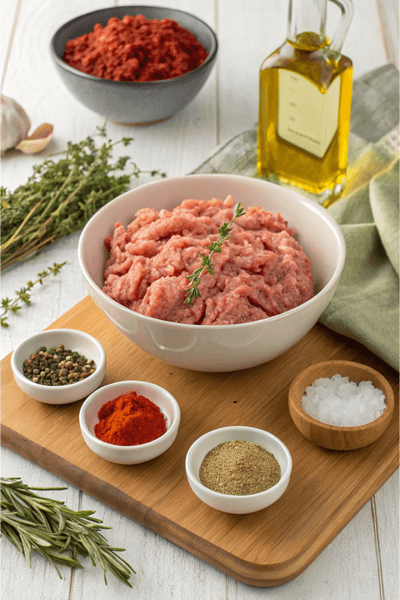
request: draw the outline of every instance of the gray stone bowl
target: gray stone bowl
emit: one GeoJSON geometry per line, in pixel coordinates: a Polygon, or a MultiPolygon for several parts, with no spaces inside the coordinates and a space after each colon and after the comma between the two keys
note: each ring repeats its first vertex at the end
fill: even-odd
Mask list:
{"type": "Polygon", "coordinates": [[[204,22],[195,16],[180,10],[149,6],[122,6],[94,11],[78,17],[61,26],[52,37],[50,51],[57,70],[63,82],[71,93],[86,107],[114,122],[133,125],[144,125],[162,121],[171,117],[187,105],[198,93],[208,78],[215,63],[218,49],[218,40],[212,29],[204,22]],[[123,18],[126,14],[133,15],[141,14],[150,19],[170,18],[177,21],[179,25],[191,31],[209,54],[206,60],[197,68],[181,76],[171,79],[146,82],[114,81],[96,77],[82,72],[69,66],[62,58],[67,41],[93,31],[94,25],[99,23],[105,26],[111,17],[123,18]]]}

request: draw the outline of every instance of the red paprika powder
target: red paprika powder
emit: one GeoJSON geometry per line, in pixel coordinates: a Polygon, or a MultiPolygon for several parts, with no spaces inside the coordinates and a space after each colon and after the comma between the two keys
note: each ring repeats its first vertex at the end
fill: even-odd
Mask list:
{"type": "Polygon", "coordinates": [[[105,28],[100,24],[94,25],[94,31],[67,42],[63,58],[69,65],[79,70],[97,77],[119,81],[151,81],[168,79],[180,76],[198,67],[209,55],[191,32],[179,26],[177,22],[168,18],[148,20],[142,15],[133,16],[127,15],[120,20],[116,17],[110,18],[105,28]]]}
{"type": "Polygon", "coordinates": [[[165,433],[167,429],[166,424],[166,420],[158,406],[148,399],[133,391],[125,395],[122,395],[104,404],[100,409],[98,413],[99,422],[95,426],[95,433],[96,437],[110,444],[125,446],[144,444],[156,439],[165,433]]]}

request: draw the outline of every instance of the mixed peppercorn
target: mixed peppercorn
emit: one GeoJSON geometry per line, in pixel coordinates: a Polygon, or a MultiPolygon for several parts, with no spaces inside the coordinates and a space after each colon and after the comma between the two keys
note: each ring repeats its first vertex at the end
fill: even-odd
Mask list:
{"type": "Polygon", "coordinates": [[[33,382],[41,385],[54,386],[69,385],[83,380],[95,372],[96,368],[93,360],[81,355],[77,352],[69,349],[65,349],[64,344],[48,349],[44,345],[34,354],[24,361],[23,368],[24,375],[33,382]]]}

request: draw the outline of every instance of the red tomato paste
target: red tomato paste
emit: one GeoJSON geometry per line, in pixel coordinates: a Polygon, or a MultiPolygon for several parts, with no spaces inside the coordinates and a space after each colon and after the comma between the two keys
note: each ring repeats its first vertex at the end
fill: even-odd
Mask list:
{"type": "Polygon", "coordinates": [[[179,26],[177,22],[168,18],[148,20],[142,15],[133,16],[127,15],[120,20],[116,17],[110,18],[105,28],[100,24],[94,25],[94,31],[67,42],[63,58],[71,66],[79,70],[97,77],[119,81],[151,81],[175,78],[197,68],[209,55],[191,32],[179,26]]]}

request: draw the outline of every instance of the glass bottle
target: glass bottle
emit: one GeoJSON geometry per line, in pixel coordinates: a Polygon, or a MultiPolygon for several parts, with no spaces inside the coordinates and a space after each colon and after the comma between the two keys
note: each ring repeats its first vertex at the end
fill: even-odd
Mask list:
{"type": "Polygon", "coordinates": [[[331,0],[341,8],[341,17],[331,44],[325,34],[327,0],[289,0],[289,13],[288,34],[286,42],[264,61],[260,70],[260,83],[257,167],[258,175],[311,192],[319,203],[326,205],[342,194],[345,186],[352,89],[352,61],[340,53],[354,12],[352,0],[331,0]]]}

